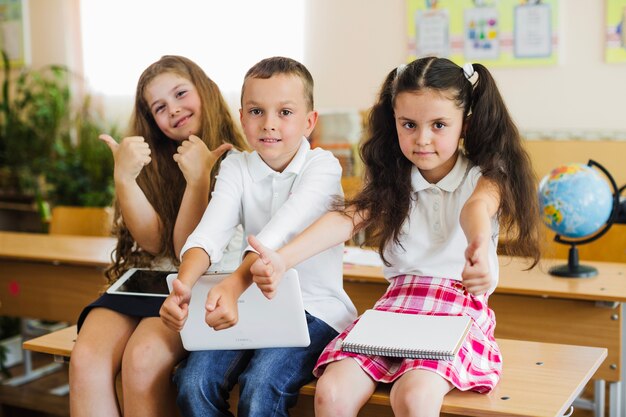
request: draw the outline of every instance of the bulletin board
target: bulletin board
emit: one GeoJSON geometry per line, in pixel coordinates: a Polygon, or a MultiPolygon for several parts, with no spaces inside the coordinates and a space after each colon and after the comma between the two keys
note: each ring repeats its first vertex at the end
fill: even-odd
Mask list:
{"type": "MultiPolygon", "coordinates": [[[[25,39],[25,28],[26,0],[0,0],[0,49],[4,50],[8,55],[11,67],[15,68],[23,66],[26,62],[25,39]]],[[[0,68],[3,65],[0,59],[0,68]]]]}
{"type": "Polygon", "coordinates": [[[490,67],[541,66],[558,64],[559,31],[558,26],[559,0],[526,1],[520,0],[407,0],[407,17],[408,61],[413,60],[418,57],[433,56],[446,57],[461,65],[466,62],[480,62],[490,67]]]}
{"type": "Polygon", "coordinates": [[[626,0],[606,0],[606,37],[605,60],[610,63],[621,62],[626,62],[626,0]]]}

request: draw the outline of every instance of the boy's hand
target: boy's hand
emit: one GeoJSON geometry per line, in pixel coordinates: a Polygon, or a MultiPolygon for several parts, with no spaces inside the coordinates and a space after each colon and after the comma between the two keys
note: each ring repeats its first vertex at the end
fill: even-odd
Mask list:
{"type": "Polygon", "coordinates": [[[183,140],[177,149],[177,153],[172,157],[178,165],[187,183],[192,184],[202,180],[210,182],[210,174],[213,167],[217,161],[222,155],[234,146],[231,144],[223,144],[211,152],[202,140],[197,136],[191,135],[188,140],[183,140]]]}
{"type": "Polygon", "coordinates": [[[211,289],[208,294],[205,306],[205,320],[208,325],[215,330],[221,330],[229,328],[235,325],[238,321],[238,304],[237,306],[238,297],[229,286],[227,278],[211,289]]]}
{"type": "Polygon", "coordinates": [[[248,243],[259,253],[259,257],[251,267],[250,271],[253,276],[253,280],[265,296],[266,298],[271,299],[275,296],[279,283],[286,270],[286,266],[282,257],[276,252],[266,247],[254,236],[248,236],[248,243]]]}
{"type": "Polygon", "coordinates": [[[488,259],[488,240],[480,237],[475,240],[470,242],[465,252],[466,262],[462,274],[462,280],[463,284],[469,293],[473,295],[478,295],[486,293],[489,289],[491,285],[491,276],[488,259]]]}
{"type": "Polygon", "coordinates": [[[187,318],[189,305],[191,297],[191,288],[190,288],[178,279],[173,280],[173,286],[171,294],[166,299],[162,305],[159,313],[164,324],[169,328],[176,331],[181,331],[187,318]]]}
{"type": "Polygon", "coordinates": [[[147,142],[140,136],[133,136],[124,138],[119,145],[114,138],[107,134],[102,134],[98,137],[109,147],[112,152],[114,160],[114,176],[116,181],[127,182],[135,180],[141,171],[143,167],[151,162],[151,151],[147,142]]]}

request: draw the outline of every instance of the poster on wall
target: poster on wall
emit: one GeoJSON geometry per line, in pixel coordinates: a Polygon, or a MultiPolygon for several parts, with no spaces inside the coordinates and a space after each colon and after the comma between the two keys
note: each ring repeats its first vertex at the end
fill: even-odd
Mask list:
{"type": "Polygon", "coordinates": [[[515,6],[514,13],[514,31],[513,35],[514,45],[514,57],[519,58],[550,57],[552,50],[551,6],[547,4],[537,4],[528,4],[515,6]]]}
{"type": "Polygon", "coordinates": [[[436,10],[417,10],[415,18],[415,35],[416,49],[420,55],[431,55],[444,56],[449,55],[450,51],[449,36],[449,16],[447,10],[436,10]]]}
{"type": "Polygon", "coordinates": [[[499,47],[500,41],[498,31],[498,20],[499,22],[498,10],[494,7],[477,7],[464,10],[464,55],[466,59],[472,61],[484,59],[494,60],[499,58],[499,47]]]}
{"type": "Polygon", "coordinates": [[[431,55],[446,57],[461,65],[466,62],[480,62],[486,65],[505,67],[554,65],[558,63],[558,22],[559,0],[407,0],[407,22],[408,60],[431,55]],[[445,24],[440,24],[437,29],[436,39],[445,39],[446,48],[423,48],[423,39],[427,38],[425,33],[432,24],[424,21],[424,16],[445,16],[445,24]],[[448,30],[447,36],[441,32],[446,26],[448,30]]]}
{"type": "MultiPolygon", "coordinates": [[[[0,0],[0,48],[8,55],[10,66],[14,68],[24,66],[27,60],[27,55],[25,47],[25,27],[26,5],[26,0],[0,0]]],[[[0,62],[0,67],[4,66],[1,60],[0,62]]]]}
{"type": "Polygon", "coordinates": [[[626,0],[606,0],[606,37],[605,58],[606,62],[612,63],[621,62],[626,62],[626,0]]]}

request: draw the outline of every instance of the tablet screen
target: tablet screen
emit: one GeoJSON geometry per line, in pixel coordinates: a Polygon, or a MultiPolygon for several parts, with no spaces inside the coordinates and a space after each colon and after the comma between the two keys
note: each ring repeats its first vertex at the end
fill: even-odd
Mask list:
{"type": "Polygon", "coordinates": [[[166,277],[174,271],[166,271],[139,269],[132,269],[123,275],[115,284],[111,286],[107,292],[113,294],[145,295],[150,296],[161,296],[165,297],[169,295],[166,277]]]}

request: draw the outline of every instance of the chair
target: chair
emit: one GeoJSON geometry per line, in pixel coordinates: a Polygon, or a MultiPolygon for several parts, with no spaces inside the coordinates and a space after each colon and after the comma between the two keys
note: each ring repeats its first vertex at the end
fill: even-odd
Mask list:
{"type": "Polygon", "coordinates": [[[57,206],[53,208],[49,228],[49,234],[59,234],[89,236],[110,236],[113,219],[113,209],[109,207],[104,208],[94,207],[57,206]]]}

